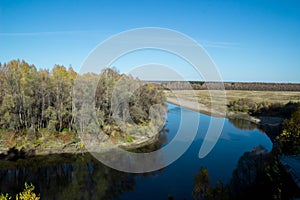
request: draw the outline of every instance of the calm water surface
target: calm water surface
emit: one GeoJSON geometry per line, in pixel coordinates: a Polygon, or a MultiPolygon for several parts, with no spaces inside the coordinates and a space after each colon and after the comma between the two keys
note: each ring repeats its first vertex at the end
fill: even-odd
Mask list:
{"type": "Polygon", "coordinates": [[[42,199],[155,199],[167,199],[171,196],[177,199],[193,199],[192,194],[194,186],[193,180],[202,166],[208,169],[211,184],[213,185],[219,180],[226,185],[231,181],[233,171],[236,169],[240,158],[246,152],[250,152],[256,149],[267,152],[271,151],[272,147],[272,143],[268,137],[261,131],[251,124],[246,121],[238,120],[230,121],[225,118],[225,124],[220,138],[211,152],[203,159],[198,159],[198,154],[209,124],[212,117],[186,109],[181,108],[172,104],[168,104],[169,111],[165,125],[166,131],[162,133],[161,140],[158,145],[166,145],[176,135],[180,122],[181,112],[192,119],[196,115],[200,115],[200,122],[198,131],[195,139],[190,147],[180,158],[170,165],[165,168],[155,172],[142,174],[134,174],[119,172],[103,165],[92,157],[90,154],[80,155],[67,155],[37,156],[31,159],[19,160],[16,162],[6,162],[0,161],[0,192],[13,194],[22,190],[24,182],[32,182],[36,187],[36,191],[41,194],[42,199]]]}

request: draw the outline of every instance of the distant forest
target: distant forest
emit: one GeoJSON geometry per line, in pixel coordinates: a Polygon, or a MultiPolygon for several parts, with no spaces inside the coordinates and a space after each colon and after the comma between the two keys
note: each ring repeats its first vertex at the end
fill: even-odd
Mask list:
{"type": "MultiPolygon", "coordinates": [[[[296,83],[277,83],[255,82],[223,82],[224,86],[226,90],[245,90],[266,91],[300,91],[300,84],[296,83]]],[[[163,87],[167,89],[177,89],[179,90],[190,89],[189,83],[191,85],[193,89],[198,90],[207,90],[208,88],[213,89],[220,89],[223,87],[221,82],[214,82],[192,81],[188,82],[180,81],[171,81],[169,82],[160,82],[163,87]]]]}

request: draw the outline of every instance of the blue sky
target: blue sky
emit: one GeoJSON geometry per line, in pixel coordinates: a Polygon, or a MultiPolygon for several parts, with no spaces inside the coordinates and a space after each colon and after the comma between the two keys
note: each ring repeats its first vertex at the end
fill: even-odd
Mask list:
{"type": "MultiPolygon", "coordinates": [[[[256,81],[279,82],[300,82],[300,1],[253,0],[235,1],[203,1],[199,0],[195,1],[156,0],[146,1],[117,1],[113,0],[103,1],[76,1],[54,0],[50,1],[30,0],[23,1],[17,0],[0,0],[0,63],[6,62],[12,59],[23,59],[39,68],[46,68],[50,69],[56,64],[61,64],[67,66],[72,65],[74,69],[78,71],[81,65],[93,49],[100,43],[111,36],[130,29],[145,27],[161,27],[178,31],[192,38],[202,45],[215,63],[221,75],[225,81],[256,81]]],[[[122,71],[127,71],[120,65],[129,65],[128,58],[126,63],[119,62],[114,65],[122,71]]],[[[187,70],[186,78],[197,79],[193,74],[187,70]]],[[[180,68],[178,62],[176,67],[180,68]]]]}

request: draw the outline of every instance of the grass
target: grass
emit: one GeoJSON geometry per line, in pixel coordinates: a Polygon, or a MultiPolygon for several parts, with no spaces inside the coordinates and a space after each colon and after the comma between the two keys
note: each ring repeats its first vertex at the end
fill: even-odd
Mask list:
{"type": "Polygon", "coordinates": [[[247,98],[252,100],[255,102],[260,102],[279,103],[285,104],[291,101],[294,102],[300,101],[300,92],[280,91],[254,91],[228,90],[226,93],[227,99],[230,101],[235,100],[241,98],[247,98]]]}
{"type": "Polygon", "coordinates": [[[32,133],[33,134],[27,133],[21,133],[23,134],[7,131],[1,131],[0,140],[0,151],[5,150],[9,148],[15,147],[19,150],[23,148],[27,149],[36,148],[49,148],[51,147],[56,148],[60,148],[65,145],[70,143],[73,141],[77,142],[81,141],[79,139],[75,137],[75,133],[73,132],[67,132],[53,133],[45,130],[41,130],[40,132],[36,134],[32,133]]]}
{"type": "Polygon", "coordinates": [[[294,102],[300,102],[300,92],[284,91],[257,91],[235,90],[225,90],[226,98],[224,102],[222,93],[216,90],[211,92],[207,90],[174,90],[174,93],[169,91],[165,91],[166,97],[174,97],[176,93],[176,95],[180,98],[189,100],[194,101],[192,100],[198,99],[199,103],[204,105],[210,108],[213,101],[214,105],[213,109],[218,110],[219,107],[223,106],[227,106],[229,102],[243,98],[251,99],[255,102],[259,102],[278,103],[285,104],[291,101],[294,102]],[[211,99],[211,94],[213,95],[214,99],[211,99]]]}
{"type": "Polygon", "coordinates": [[[127,135],[126,140],[126,142],[130,143],[134,141],[134,137],[131,135],[127,135]]]}

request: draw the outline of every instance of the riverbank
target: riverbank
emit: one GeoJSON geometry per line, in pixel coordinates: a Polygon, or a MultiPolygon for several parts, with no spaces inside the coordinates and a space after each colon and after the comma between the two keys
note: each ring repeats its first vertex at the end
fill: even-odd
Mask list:
{"type": "Polygon", "coordinates": [[[260,118],[251,116],[247,113],[239,112],[233,112],[231,111],[226,113],[226,118],[233,119],[241,119],[249,121],[252,123],[257,124],[257,125],[261,123],[262,122],[260,118]]]}
{"type": "Polygon", "coordinates": [[[167,97],[167,102],[173,104],[177,105],[181,107],[196,111],[207,115],[218,117],[225,117],[226,115],[226,113],[218,111],[219,110],[211,109],[207,106],[203,104],[197,102],[182,98],[179,99],[174,97],[167,97]]]}
{"type": "MultiPolygon", "coordinates": [[[[0,147],[0,160],[14,160],[40,155],[63,154],[84,154],[89,152],[85,147],[84,143],[80,141],[76,142],[71,142],[64,144],[54,144],[54,141],[51,140],[52,146],[43,147],[41,144],[34,146],[27,144],[28,147],[4,146],[3,143],[0,147]]],[[[136,138],[130,142],[122,142],[120,141],[115,144],[111,142],[101,142],[97,147],[97,151],[102,150],[106,152],[117,147],[122,149],[127,150],[137,149],[148,145],[153,143],[157,141],[159,137],[159,134],[152,134],[154,135],[141,136],[136,138]]]]}
{"type": "Polygon", "coordinates": [[[171,97],[167,97],[167,102],[192,110],[208,115],[216,117],[223,117],[237,119],[243,119],[249,121],[253,123],[258,124],[261,122],[261,119],[251,116],[246,113],[238,112],[221,112],[215,109],[211,109],[207,106],[203,104],[188,100],[189,99],[182,99],[184,98],[179,99],[171,97]]]}
{"type": "Polygon", "coordinates": [[[181,98],[179,101],[177,98],[173,97],[167,97],[167,102],[186,108],[192,110],[208,115],[215,117],[224,117],[230,119],[240,119],[248,121],[257,125],[257,127],[261,129],[268,135],[273,143],[275,139],[278,134],[280,134],[281,130],[281,125],[284,120],[285,119],[281,117],[265,116],[257,116],[255,117],[248,114],[249,113],[237,112],[228,111],[225,113],[223,113],[213,109],[211,109],[207,106],[203,104],[191,101],[187,99],[181,98]]]}
{"type": "MultiPolygon", "coordinates": [[[[79,140],[75,141],[77,142],[71,141],[75,138],[69,138],[69,142],[64,142],[60,141],[52,135],[47,136],[43,136],[44,138],[39,138],[31,139],[27,137],[18,137],[16,138],[10,136],[11,132],[4,137],[3,132],[0,132],[0,159],[13,159],[15,155],[15,157],[20,157],[38,155],[61,154],[67,153],[72,154],[86,153],[87,149],[85,148],[84,143],[79,140]],[[18,145],[18,141],[22,141],[22,143],[18,145]],[[12,138],[15,140],[13,143],[12,138]]],[[[274,130],[278,128],[281,124],[284,118],[274,117],[252,117],[246,113],[236,112],[229,112],[223,113],[213,109],[211,109],[203,104],[202,104],[185,99],[177,99],[172,97],[168,97],[167,102],[192,110],[208,115],[219,117],[223,117],[237,119],[241,119],[249,121],[256,124],[266,132],[273,141],[277,133],[273,135],[274,130]]],[[[114,141],[114,145],[115,145],[126,150],[136,149],[141,147],[146,146],[158,140],[159,133],[154,135],[148,134],[149,135],[136,137],[132,140],[128,141],[114,141]]],[[[105,151],[109,151],[112,147],[112,142],[101,142],[100,147],[105,151]]],[[[70,133],[58,133],[63,135],[57,138],[66,138],[64,137],[70,133]]]]}

